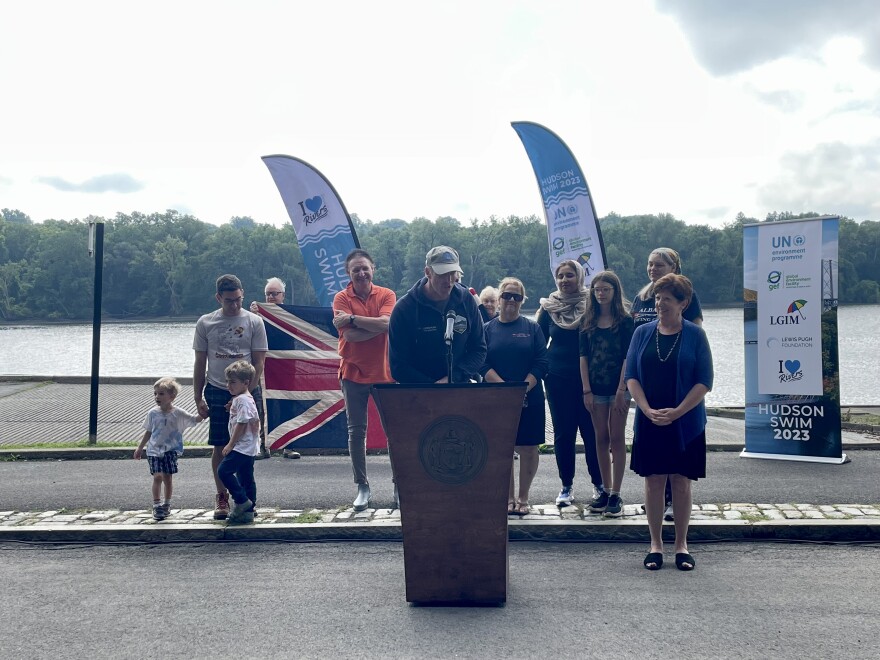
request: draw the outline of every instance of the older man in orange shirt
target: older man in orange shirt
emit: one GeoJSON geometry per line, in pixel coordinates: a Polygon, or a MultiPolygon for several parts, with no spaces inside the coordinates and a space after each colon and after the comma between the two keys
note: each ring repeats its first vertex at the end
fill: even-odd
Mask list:
{"type": "MultiPolygon", "coordinates": [[[[346,269],[351,281],[344,290],[336,294],[333,304],[334,316],[333,322],[339,333],[338,351],[340,356],[339,376],[346,407],[348,426],[348,442],[354,477],[358,492],[353,504],[356,511],[364,510],[370,505],[371,493],[366,471],[366,447],[367,413],[371,384],[392,382],[388,357],[388,327],[391,313],[396,301],[396,295],[392,290],[373,284],[374,262],[367,252],[358,248],[350,252],[346,259],[346,269]]],[[[397,491],[396,486],[394,490],[395,507],[397,507],[397,491]]]]}

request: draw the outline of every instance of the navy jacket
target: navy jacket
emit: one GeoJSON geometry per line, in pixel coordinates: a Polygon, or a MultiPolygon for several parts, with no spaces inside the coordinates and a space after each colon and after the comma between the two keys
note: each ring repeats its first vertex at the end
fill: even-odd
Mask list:
{"type": "MultiPolygon", "coordinates": [[[[711,351],[705,332],[699,326],[684,319],[678,361],[678,370],[676,382],[676,405],[680,404],[693,387],[699,383],[711,390],[713,385],[713,367],[711,351]]],[[[645,350],[655,350],[654,335],[658,322],[652,321],[636,328],[626,357],[625,380],[636,379],[641,385],[644,381],[641,365],[641,356],[645,350]]],[[[680,449],[684,449],[685,445],[697,437],[704,430],[707,419],[704,400],[677,420],[680,440],[680,449]]]]}
{"type": "Polygon", "coordinates": [[[391,315],[389,329],[389,360],[392,377],[399,383],[433,383],[447,375],[447,349],[444,339],[447,311],[454,310],[456,314],[453,339],[453,382],[466,382],[477,375],[486,357],[487,352],[482,319],[477,304],[469,290],[457,283],[454,287],[441,313],[430,299],[425,297],[422,289],[428,278],[421,278],[396,304],[391,315]]]}

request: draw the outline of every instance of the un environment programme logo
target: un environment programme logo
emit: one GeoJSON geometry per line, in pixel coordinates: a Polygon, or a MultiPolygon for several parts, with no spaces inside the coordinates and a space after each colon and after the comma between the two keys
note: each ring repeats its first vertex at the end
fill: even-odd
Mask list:
{"type": "Polygon", "coordinates": [[[785,315],[770,316],[770,325],[799,325],[799,320],[805,320],[806,318],[801,310],[808,304],[808,301],[801,299],[793,301],[788,307],[785,315]]]}
{"type": "Polygon", "coordinates": [[[329,212],[323,199],[319,194],[312,197],[298,202],[303,214],[303,223],[307,226],[327,216],[329,212]]]}
{"type": "Polygon", "coordinates": [[[803,377],[803,371],[799,360],[778,360],[778,377],[780,383],[787,383],[801,380],[803,377]]]}
{"type": "Polygon", "coordinates": [[[806,239],[803,235],[785,236],[771,236],[771,243],[772,247],[777,249],[781,248],[802,247],[806,244],[806,239]]]}
{"type": "Polygon", "coordinates": [[[434,421],[419,437],[419,455],[421,463],[427,474],[437,481],[449,484],[461,484],[469,482],[482,472],[486,464],[488,452],[488,442],[480,428],[466,418],[458,416],[443,416],[434,421]]]}
{"type": "Polygon", "coordinates": [[[779,288],[782,277],[782,272],[775,270],[769,273],[767,279],[769,286],[768,290],[772,291],[779,288]]]}

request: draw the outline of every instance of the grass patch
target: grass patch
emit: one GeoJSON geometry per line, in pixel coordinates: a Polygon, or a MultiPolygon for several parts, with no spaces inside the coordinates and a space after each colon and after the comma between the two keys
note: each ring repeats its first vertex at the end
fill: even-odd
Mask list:
{"type": "Polygon", "coordinates": [[[99,441],[94,444],[89,444],[88,439],[86,438],[77,441],[61,442],[45,442],[21,444],[15,444],[3,445],[2,450],[45,449],[101,448],[129,448],[133,451],[139,443],[139,441],[122,440],[118,441],[99,441]]]}
{"type": "Polygon", "coordinates": [[[869,414],[865,414],[858,412],[853,412],[852,409],[846,409],[841,411],[841,421],[855,424],[874,425],[880,425],[880,415],[869,414]]]}
{"type": "Polygon", "coordinates": [[[296,523],[315,523],[320,522],[321,518],[323,514],[321,513],[304,512],[295,518],[293,522],[296,523]]]}
{"type": "Polygon", "coordinates": [[[766,521],[770,519],[762,513],[741,512],[741,519],[752,523],[766,521]]]}

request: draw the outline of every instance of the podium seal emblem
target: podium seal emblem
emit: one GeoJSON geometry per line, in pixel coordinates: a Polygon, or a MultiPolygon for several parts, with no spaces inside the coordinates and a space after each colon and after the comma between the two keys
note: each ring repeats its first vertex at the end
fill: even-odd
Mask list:
{"type": "Polygon", "coordinates": [[[437,419],[419,435],[419,454],[422,466],[428,474],[437,481],[449,484],[462,484],[470,481],[482,471],[487,461],[488,445],[485,435],[477,426],[465,417],[457,416],[444,416],[437,419]]]}

